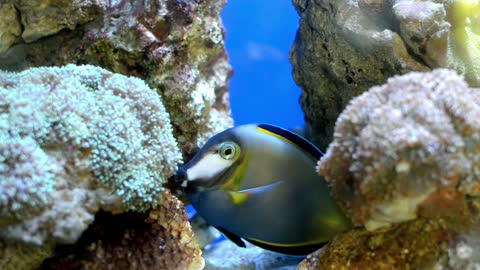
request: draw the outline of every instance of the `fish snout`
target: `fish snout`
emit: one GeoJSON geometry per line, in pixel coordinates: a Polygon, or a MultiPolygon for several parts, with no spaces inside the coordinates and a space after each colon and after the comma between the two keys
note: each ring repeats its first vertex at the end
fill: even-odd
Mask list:
{"type": "Polygon", "coordinates": [[[187,187],[188,179],[187,173],[185,168],[183,167],[182,167],[178,169],[175,176],[175,184],[184,188],[187,187]]]}

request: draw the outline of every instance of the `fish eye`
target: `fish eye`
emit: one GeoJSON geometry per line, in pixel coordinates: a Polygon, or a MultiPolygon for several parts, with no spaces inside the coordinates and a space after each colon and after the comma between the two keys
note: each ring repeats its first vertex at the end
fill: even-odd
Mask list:
{"type": "Polygon", "coordinates": [[[219,148],[219,152],[222,158],[226,159],[227,160],[233,159],[236,155],[237,149],[236,144],[228,142],[221,144],[219,148]]]}

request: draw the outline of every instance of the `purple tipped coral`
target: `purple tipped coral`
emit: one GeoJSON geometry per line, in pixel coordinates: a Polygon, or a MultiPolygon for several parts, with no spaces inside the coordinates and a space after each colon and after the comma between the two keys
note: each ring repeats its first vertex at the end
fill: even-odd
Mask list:
{"type": "Polygon", "coordinates": [[[365,225],[368,230],[415,218],[420,214],[431,215],[443,215],[446,209],[453,209],[454,214],[461,214],[466,194],[477,197],[480,175],[480,94],[478,89],[469,88],[462,78],[454,72],[446,69],[441,69],[428,73],[411,73],[389,79],[386,85],[373,88],[351,101],[336,123],[333,142],[319,164],[319,171],[331,185],[333,194],[347,211],[355,223],[365,225]]]}
{"type": "Polygon", "coordinates": [[[181,162],[181,155],[173,136],[169,116],[156,92],[148,87],[142,80],[112,73],[97,67],[68,65],[62,68],[36,68],[17,73],[0,72],[0,236],[40,244],[51,238],[61,242],[74,242],[93,220],[93,216],[100,208],[112,211],[143,211],[157,204],[162,195],[162,185],[175,171],[177,163],[181,162]]]}

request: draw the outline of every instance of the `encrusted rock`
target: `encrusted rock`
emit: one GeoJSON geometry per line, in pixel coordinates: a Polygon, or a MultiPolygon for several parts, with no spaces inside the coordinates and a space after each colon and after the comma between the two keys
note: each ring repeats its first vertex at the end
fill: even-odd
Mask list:
{"type": "Polygon", "coordinates": [[[360,229],[355,230],[339,235],[325,247],[310,255],[298,266],[298,270],[335,269],[343,270],[352,269],[367,269],[378,270],[401,269],[470,269],[462,266],[478,265],[478,255],[471,254],[468,249],[479,247],[471,242],[479,240],[469,240],[466,246],[462,234],[458,234],[456,230],[451,228],[442,220],[419,219],[414,221],[397,225],[387,230],[371,232],[360,229]],[[459,247],[463,258],[463,264],[456,261],[448,261],[448,258],[453,259],[459,255],[448,255],[453,252],[459,253],[459,247]]]}
{"type": "Polygon", "coordinates": [[[450,70],[441,69],[428,73],[410,73],[406,75],[393,77],[385,85],[372,88],[367,92],[352,100],[340,116],[335,127],[334,140],[319,163],[319,172],[331,186],[333,195],[356,224],[364,225],[369,230],[413,219],[419,216],[438,217],[455,217],[460,220],[469,215],[469,198],[478,198],[480,182],[480,93],[478,89],[469,88],[461,76],[450,70]]]}
{"type": "Polygon", "coordinates": [[[224,33],[219,14],[226,0],[194,1],[160,0],[150,1],[109,1],[105,0],[77,1],[53,0],[54,1],[8,0],[0,7],[0,23],[16,25],[20,22],[24,27],[21,33],[22,38],[14,39],[18,34],[14,28],[10,27],[8,39],[0,37],[0,69],[19,70],[34,66],[59,66],[71,63],[92,64],[120,74],[136,76],[144,80],[161,95],[167,110],[170,114],[175,136],[184,154],[189,155],[205,143],[209,137],[233,125],[230,113],[227,88],[231,70],[224,47],[224,33]]]}
{"type": "Polygon", "coordinates": [[[21,24],[18,17],[18,14],[13,4],[0,4],[0,18],[2,18],[0,21],[0,54],[4,53],[16,42],[19,37],[21,33],[21,24]]]}
{"type": "Polygon", "coordinates": [[[18,242],[13,243],[11,242],[4,242],[0,240],[0,269],[5,270],[17,270],[40,269],[41,266],[45,258],[53,256],[55,247],[53,243],[48,243],[41,246],[33,246],[18,242]]]}
{"type": "MultiPolygon", "coordinates": [[[[187,158],[211,136],[233,125],[228,98],[228,81],[232,71],[225,52],[223,27],[219,15],[225,0],[191,1],[164,0],[144,1],[112,1],[106,0],[76,1],[54,0],[50,1],[6,0],[0,3],[0,55],[0,69],[18,72],[32,67],[61,66],[68,64],[94,64],[112,72],[142,78],[116,81],[123,76],[103,71],[95,76],[89,73],[90,68],[83,68],[86,73],[78,82],[70,80],[69,75],[55,69],[53,74],[38,76],[38,87],[24,87],[22,94],[38,91],[39,96],[31,95],[16,97],[17,79],[2,85],[9,98],[1,108],[6,116],[0,120],[0,142],[0,174],[7,176],[10,193],[0,197],[0,238],[33,244],[50,243],[73,243],[93,220],[94,215],[99,209],[116,213],[127,210],[144,211],[156,205],[164,191],[162,186],[173,173],[181,158],[177,144],[187,158]],[[52,114],[45,113],[43,106],[51,101],[52,114]],[[12,130],[19,130],[21,134],[11,140],[12,130]],[[9,103],[19,110],[14,118],[9,103]],[[45,89],[50,89],[53,96],[47,96],[45,89]],[[12,123],[20,124],[21,128],[12,128],[12,123]],[[160,98],[165,106],[156,106],[160,98]],[[32,103],[31,97],[39,98],[32,103]]],[[[165,223],[177,218],[164,213],[165,223]]],[[[186,265],[178,264],[179,269],[190,263],[188,259],[182,258],[186,265]]],[[[197,269],[202,264],[191,262],[192,268],[197,269]]],[[[24,74],[26,82],[30,79],[26,70],[24,74]]],[[[124,246],[124,254],[131,252],[124,246]]]]}
{"type": "Polygon", "coordinates": [[[43,265],[43,269],[54,270],[72,269],[105,270],[112,269],[131,270],[169,269],[176,270],[202,270],[205,264],[201,255],[201,251],[193,236],[186,212],[182,203],[167,191],[160,206],[154,209],[148,214],[131,213],[116,215],[100,213],[96,216],[95,223],[84,234],[78,243],[73,246],[63,246],[56,248],[63,251],[57,257],[47,260],[43,265]]]}
{"type": "Polygon", "coordinates": [[[22,37],[25,42],[30,42],[35,41],[43,37],[57,33],[64,29],[73,29],[77,26],[92,20],[98,15],[98,10],[102,1],[90,0],[77,1],[63,0],[47,0],[33,1],[29,0],[11,1],[7,1],[15,4],[15,8],[19,11],[21,21],[23,28],[22,37]]]}
{"type": "Polygon", "coordinates": [[[453,68],[463,74],[470,85],[476,87],[480,86],[480,65],[478,59],[480,52],[480,34],[478,30],[480,26],[480,4],[475,1],[452,1],[396,0],[392,1],[370,0],[327,0],[323,1],[305,0],[293,0],[301,19],[299,30],[291,52],[291,61],[294,67],[294,78],[303,89],[301,103],[306,115],[306,120],[321,148],[325,149],[331,140],[335,121],[350,99],[376,85],[383,84],[389,77],[411,71],[427,71],[434,68],[443,67],[453,68]]]}

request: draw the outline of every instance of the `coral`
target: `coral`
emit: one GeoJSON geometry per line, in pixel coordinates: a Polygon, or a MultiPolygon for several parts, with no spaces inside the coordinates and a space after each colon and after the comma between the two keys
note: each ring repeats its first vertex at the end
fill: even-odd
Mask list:
{"type": "Polygon", "coordinates": [[[110,211],[122,211],[126,210],[143,211],[155,205],[162,196],[163,189],[162,185],[175,172],[177,163],[181,162],[181,156],[173,136],[169,117],[158,95],[141,80],[112,73],[97,67],[69,65],[61,68],[34,68],[18,73],[0,72],[0,186],[2,191],[0,195],[0,235],[4,238],[16,239],[29,243],[41,244],[47,239],[69,243],[74,242],[93,220],[94,215],[100,208],[110,211]]]}
{"type": "Polygon", "coordinates": [[[351,269],[370,269],[374,270],[401,269],[433,269],[432,266],[436,263],[436,259],[444,252],[443,246],[450,244],[452,235],[444,226],[441,221],[432,221],[419,219],[412,222],[398,225],[386,231],[370,232],[358,229],[339,235],[324,248],[310,255],[298,266],[297,270],[304,270],[325,269],[326,264],[331,269],[338,269],[342,270],[351,269]]]}
{"type": "Polygon", "coordinates": [[[413,71],[427,71],[441,67],[453,68],[463,75],[472,87],[480,87],[480,67],[478,60],[480,56],[479,20],[480,8],[478,1],[422,0],[327,0],[323,1],[305,0],[293,0],[301,19],[300,26],[291,53],[291,59],[294,69],[294,78],[303,90],[301,100],[307,123],[321,149],[325,149],[331,141],[335,122],[338,116],[352,98],[366,91],[373,86],[385,83],[389,77],[413,71]]]}
{"type": "Polygon", "coordinates": [[[331,187],[333,195],[356,224],[364,225],[370,230],[422,216],[437,217],[454,217],[459,222],[471,216],[469,198],[479,197],[478,191],[480,175],[479,159],[480,145],[480,93],[478,89],[469,88],[461,76],[450,70],[439,69],[428,73],[413,72],[406,75],[393,77],[383,86],[373,87],[367,92],[352,100],[340,116],[335,127],[334,140],[318,164],[319,173],[324,176],[331,187]]]}
{"type": "Polygon", "coordinates": [[[76,1],[54,0],[50,1],[24,0],[20,1],[6,0],[6,5],[14,5],[15,9],[8,10],[11,14],[0,17],[0,23],[6,24],[8,18],[17,18],[8,21],[12,25],[16,24],[25,26],[20,34],[11,30],[14,36],[22,36],[15,40],[11,38],[3,43],[0,36],[0,68],[12,71],[41,66],[61,66],[69,63],[84,64],[91,64],[102,67],[110,71],[143,79],[162,96],[165,107],[170,114],[175,136],[184,154],[191,155],[213,135],[233,125],[228,100],[228,81],[232,70],[228,62],[224,46],[224,33],[219,14],[226,0],[192,1],[162,0],[146,1],[110,1],[104,0],[76,1]]]}
{"type": "Polygon", "coordinates": [[[194,240],[188,218],[182,203],[168,192],[165,193],[163,202],[148,214],[128,213],[114,216],[106,213],[98,213],[92,227],[88,229],[77,244],[71,247],[63,246],[56,248],[65,251],[58,256],[45,261],[42,269],[93,269],[120,269],[124,270],[133,269],[203,269],[204,263],[199,246],[194,240]]]}
{"type": "Polygon", "coordinates": [[[463,224],[458,224],[456,220],[451,220],[439,218],[422,218],[400,224],[394,225],[388,229],[371,232],[360,228],[338,235],[325,247],[311,254],[298,266],[298,270],[304,270],[325,269],[325,264],[334,269],[454,269],[477,269],[480,265],[480,235],[478,217],[463,224]]]}

